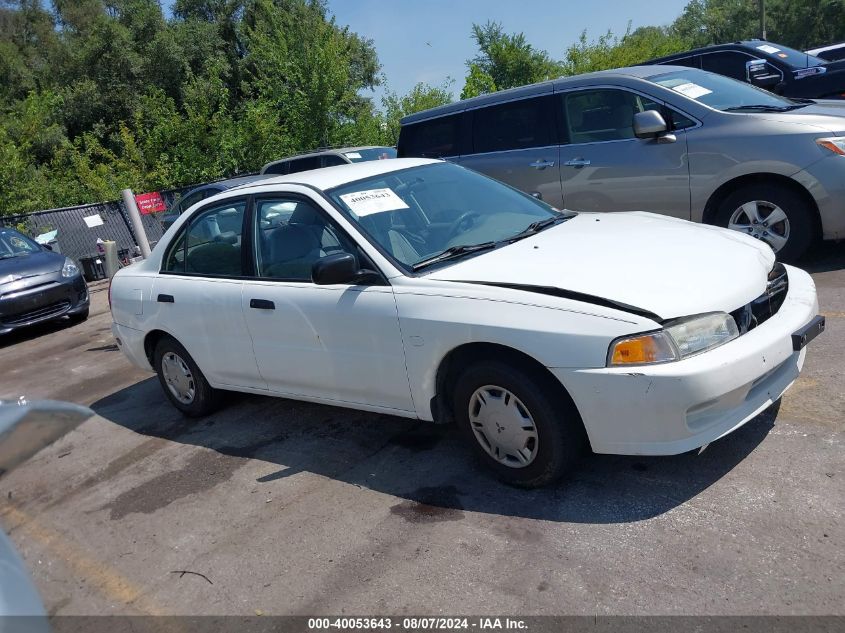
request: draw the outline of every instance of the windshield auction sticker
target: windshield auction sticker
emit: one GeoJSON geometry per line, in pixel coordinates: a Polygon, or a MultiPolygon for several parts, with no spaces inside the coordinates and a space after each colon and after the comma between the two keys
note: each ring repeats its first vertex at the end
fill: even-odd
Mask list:
{"type": "Polygon", "coordinates": [[[772,54],[779,53],[781,49],[775,47],[767,44],[763,45],[757,46],[757,49],[767,53],[772,54]]]}
{"type": "Polygon", "coordinates": [[[407,204],[391,189],[387,188],[381,188],[345,194],[339,196],[352,212],[359,217],[385,212],[409,208],[407,204]]]}
{"type": "Polygon", "coordinates": [[[697,99],[708,94],[712,94],[712,91],[692,82],[688,82],[671,87],[673,90],[690,98],[697,99]]]}

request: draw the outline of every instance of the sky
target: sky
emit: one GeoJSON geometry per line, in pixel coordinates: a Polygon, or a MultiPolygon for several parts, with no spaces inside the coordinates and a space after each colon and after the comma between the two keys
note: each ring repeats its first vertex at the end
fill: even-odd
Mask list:
{"type": "Polygon", "coordinates": [[[374,42],[387,84],[376,89],[375,96],[377,106],[386,89],[405,95],[418,81],[440,86],[451,77],[454,81],[450,88],[456,98],[462,89],[466,72],[465,61],[476,54],[475,42],[471,38],[472,23],[482,24],[489,20],[501,22],[506,33],[523,32],[531,46],[546,50],[553,59],[561,59],[566,49],[577,40],[585,28],[590,40],[610,30],[623,35],[630,20],[632,27],[669,24],[681,13],[688,0],[548,0],[528,3],[520,0],[329,0],[329,9],[339,25],[348,25],[351,30],[374,42]]]}

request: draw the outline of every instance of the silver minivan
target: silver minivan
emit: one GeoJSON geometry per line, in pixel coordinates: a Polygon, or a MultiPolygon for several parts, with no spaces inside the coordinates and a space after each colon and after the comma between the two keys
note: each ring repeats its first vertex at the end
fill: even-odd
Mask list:
{"type": "Polygon", "coordinates": [[[766,241],[783,260],[797,259],[816,238],[845,239],[845,102],[786,99],[730,78],[695,69],[672,66],[642,66],[599,72],[544,82],[461,101],[404,117],[397,150],[399,156],[442,157],[492,176],[560,208],[584,211],[649,211],[732,228],[766,241]]]}

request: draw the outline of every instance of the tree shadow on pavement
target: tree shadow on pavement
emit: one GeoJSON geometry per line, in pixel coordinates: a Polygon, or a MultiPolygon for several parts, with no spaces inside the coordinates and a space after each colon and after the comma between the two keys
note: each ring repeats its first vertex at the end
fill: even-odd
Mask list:
{"type": "Polygon", "coordinates": [[[558,486],[537,490],[514,489],[493,480],[482,466],[474,463],[453,426],[443,426],[369,413],[269,397],[233,395],[225,409],[200,420],[185,418],[166,401],[156,378],[150,378],[103,398],[91,407],[102,417],[140,434],[210,449],[224,455],[267,462],[267,473],[257,479],[259,485],[275,486],[276,482],[306,471],[398,497],[394,511],[411,521],[427,522],[439,513],[462,510],[564,522],[591,523],[613,523],[643,520],[665,513],[707,489],[747,457],[772,429],[778,408],[777,404],[732,434],[710,445],[703,453],[665,457],[587,456],[578,470],[558,486]]]}

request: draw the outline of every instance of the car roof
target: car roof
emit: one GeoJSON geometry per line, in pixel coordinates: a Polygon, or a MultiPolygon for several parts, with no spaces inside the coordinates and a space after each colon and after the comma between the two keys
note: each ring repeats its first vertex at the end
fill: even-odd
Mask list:
{"type": "Polygon", "coordinates": [[[397,159],[368,161],[304,171],[286,175],[264,177],[260,182],[253,182],[237,187],[237,191],[244,191],[256,187],[270,187],[283,184],[297,184],[325,191],[344,184],[371,177],[419,166],[430,164],[442,163],[443,161],[435,159],[407,158],[397,159]]]}
{"type": "Polygon", "coordinates": [[[267,176],[258,174],[243,176],[207,183],[194,188],[188,191],[183,197],[190,195],[195,192],[208,189],[214,189],[220,191],[224,191],[239,186],[267,178],[267,176]]]}
{"type": "Polygon", "coordinates": [[[762,44],[769,44],[773,46],[777,46],[777,44],[765,40],[755,39],[751,40],[743,40],[719,44],[715,44],[679,52],[649,60],[646,64],[660,63],[660,61],[677,59],[703,53],[725,50],[730,50],[739,48],[746,49],[753,49],[755,53],[765,57],[765,51],[760,51],[758,47],[762,44]]]}
{"type": "Polygon", "coordinates": [[[480,107],[552,92],[557,87],[592,79],[600,79],[604,80],[613,78],[630,77],[643,79],[657,74],[653,66],[633,66],[621,68],[603,70],[571,76],[565,76],[554,79],[500,91],[463,100],[411,114],[401,119],[401,124],[404,125],[480,107]]]}

